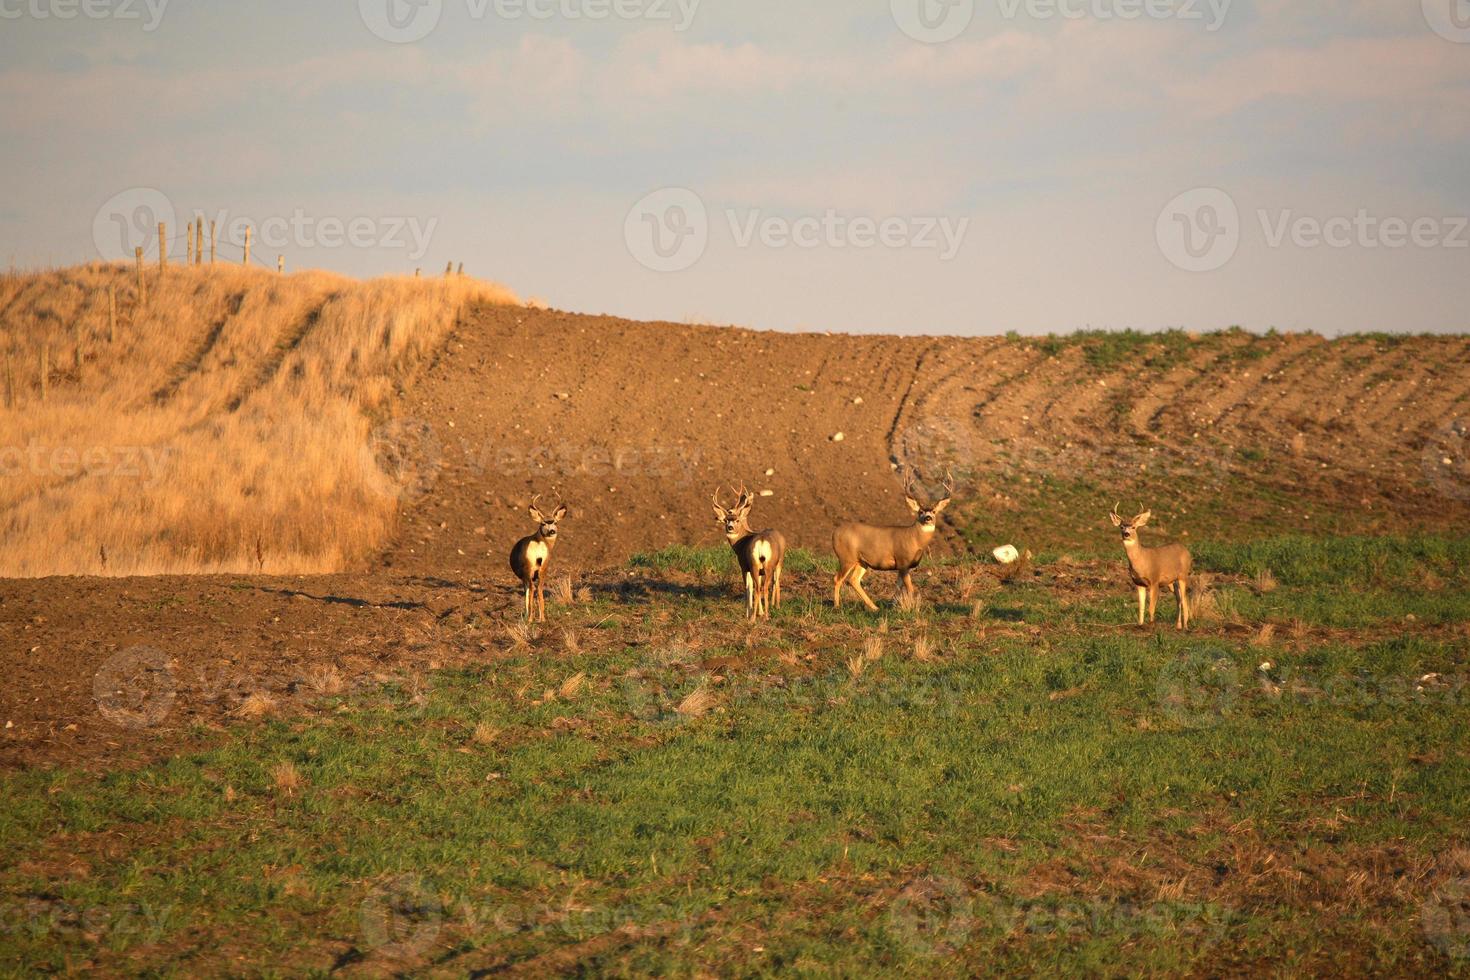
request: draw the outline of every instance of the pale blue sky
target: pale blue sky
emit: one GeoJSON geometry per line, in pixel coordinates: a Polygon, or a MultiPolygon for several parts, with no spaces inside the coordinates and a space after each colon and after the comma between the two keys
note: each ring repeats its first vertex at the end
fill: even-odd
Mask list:
{"type": "Polygon", "coordinates": [[[1,243],[17,265],[64,264],[122,252],[123,233],[108,209],[148,215],[162,198],[180,216],[200,209],[282,229],[256,255],[356,274],[442,270],[448,260],[566,309],[774,328],[964,334],[1099,327],[1414,330],[1470,329],[1470,169],[1470,3],[1465,0],[1149,0],[1158,16],[1118,17],[1146,0],[1059,0],[1008,0],[928,0],[335,0],[331,3],[126,0],[85,0],[0,0],[1,243]],[[633,209],[663,187],[695,192],[707,244],[656,272],[638,235],[687,226],[652,197],[653,218],[633,209]],[[954,38],[929,44],[904,33],[920,3],[954,38]],[[373,33],[391,2],[420,40],[394,44],[373,33]],[[1237,217],[1202,211],[1198,187],[1223,190],[1237,217]],[[874,243],[850,224],[860,218],[891,225],[891,241],[874,243]],[[1181,254],[1182,234],[1203,250],[1219,227],[1223,251],[1181,254]],[[1321,244],[1312,229],[1335,218],[1339,245],[1321,244]]]}

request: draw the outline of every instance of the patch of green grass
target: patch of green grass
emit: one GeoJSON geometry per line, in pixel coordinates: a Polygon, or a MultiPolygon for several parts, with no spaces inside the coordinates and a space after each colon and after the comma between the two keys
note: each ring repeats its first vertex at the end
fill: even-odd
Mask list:
{"type": "Polygon", "coordinates": [[[1464,570],[1470,562],[1470,537],[1420,536],[1314,538],[1303,536],[1280,537],[1247,542],[1227,543],[1202,542],[1193,546],[1197,567],[1225,573],[1253,576],[1268,570],[1283,584],[1305,586],[1329,585],[1368,586],[1421,582],[1428,572],[1447,580],[1464,583],[1464,570]]]}
{"type": "MultiPolygon", "coordinates": [[[[1400,579],[1461,561],[1465,541],[1400,539],[1242,544],[1208,553],[1214,567],[1243,575],[1268,566],[1283,584],[1264,594],[1232,587],[1236,615],[1337,624],[1401,620],[1408,601],[1425,615],[1396,634],[1259,650],[1241,630],[1133,629],[1126,587],[1115,601],[1033,581],[990,588],[976,617],[936,594],[924,612],[834,610],[820,597],[794,596],[769,624],[746,628],[738,604],[675,591],[631,628],[607,626],[604,605],[557,610],[582,632],[581,653],[560,651],[553,622],[531,648],[499,652],[477,667],[434,672],[423,690],[387,684],[326,702],[315,717],[232,727],[207,751],[125,772],[31,771],[0,776],[0,890],[9,913],[0,932],[0,964],[23,973],[58,971],[86,961],[106,973],[302,975],[349,963],[367,972],[468,973],[522,966],[531,973],[949,975],[995,972],[1233,974],[1276,964],[1307,972],[1443,973],[1457,967],[1426,934],[1424,912],[1443,856],[1464,845],[1470,790],[1462,736],[1470,722],[1469,654],[1453,635],[1425,632],[1432,603],[1444,623],[1470,614],[1463,588],[1406,597],[1400,579]],[[301,776],[299,786],[281,784],[283,762],[301,776]],[[911,655],[920,638],[933,642],[927,660],[911,655]],[[579,673],[581,688],[547,698],[579,673]]],[[[642,569],[716,570],[727,550],[689,549],[643,557],[642,569]]]]}

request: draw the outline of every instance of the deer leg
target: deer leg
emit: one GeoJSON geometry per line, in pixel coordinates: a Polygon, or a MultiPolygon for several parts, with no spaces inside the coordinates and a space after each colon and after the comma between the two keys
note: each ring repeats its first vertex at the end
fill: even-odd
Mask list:
{"type": "Polygon", "coordinates": [[[755,581],[752,573],[746,572],[744,577],[746,586],[746,613],[747,619],[754,619],[756,614],[756,604],[755,581]]]}
{"type": "Polygon", "coordinates": [[[1147,587],[1141,586],[1137,587],[1138,609],[1138,624],[1141,626],[1145,624],[1146,620],[1147,587]]]}
{"type": "Polygon", "coordinates": [[[878,612],[878,607],[862,587],[861,582],[867,570],[860,565],[851,572],[849,583],[859,596],[868,610],[872,612],[878,612]]]}
{"type": "Polygon", "coordinates": [[[834,608],[840,608],[841,602],[841,590],[843,585],[847,584],[855,568],[849,567],[847,568],[839,568],[838,574],[834,578],[834,608]]]}
{"type": "Polygon", "coordinates": [[[543,623],[546,621],[545,612],[544,581],[544,576],[538,576],[537,584],[538,620],[543,623]]]}
{"type": "Polygon", "coordinates": [[[778,563],[775,567],[773,582],[774,604],[778,610],[781,605],[781,581],[782,565],[778,563]]]}
{"type": "Polygon", "coordinates": [[[1150,585],[1148,588],[1148,608],[1149,622],[1152,623],[1156,621],[1156,606],[1158,595],[1158,589],[1157,585],[1150,585]]]}
{"type": "Polygon", "coordinates": [[[1180,629],[1187,630],[1189,625],[1190,617],[1187,592],[1187,580],[1181,579],[1177,584],[1177,596],[1179,605],[1178,624],[1180,629]]]}

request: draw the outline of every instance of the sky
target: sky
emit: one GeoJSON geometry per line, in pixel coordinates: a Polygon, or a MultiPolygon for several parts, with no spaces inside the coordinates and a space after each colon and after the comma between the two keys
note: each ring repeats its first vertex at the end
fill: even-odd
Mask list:
{"type": "Polygon", "coordinates": [[[793,330],[965,335],[1097,329],[1467,331],[1470,314],[1470,0],[466,0],[0,0],[0,257],[20,269],[157,253],[156,221],[215,220],[224,259],[238,262],[247,225],[256,262],[355,274],[441,274],[449,262],[563,310],[793,330]]]}

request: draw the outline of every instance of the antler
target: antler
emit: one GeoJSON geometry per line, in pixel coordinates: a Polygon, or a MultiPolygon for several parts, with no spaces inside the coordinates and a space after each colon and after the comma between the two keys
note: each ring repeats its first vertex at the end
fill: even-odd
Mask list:
{"type": "Polygon", "coordinates": [[[952,470],[947,469],[945,478],[942,484],[945,494],[946,499],[952,498],[954,489],[954,480],[952,470]]]}
{"type": "Polygon", "coordinates": [[[913,471],[911,466],[905,465],[903,479],[903,490],[906,496],[913,497],[913,471]]]}

